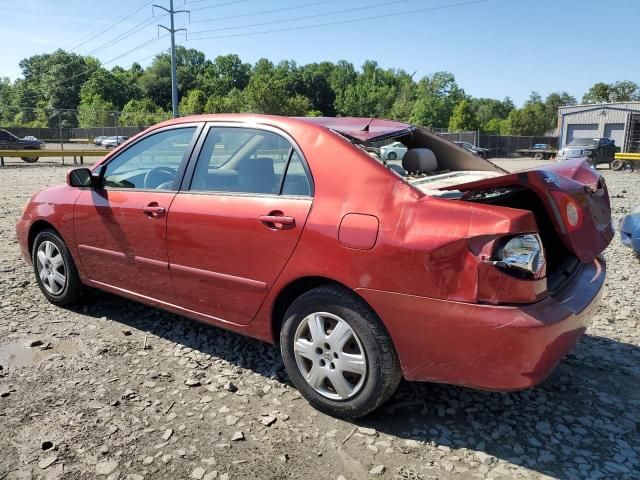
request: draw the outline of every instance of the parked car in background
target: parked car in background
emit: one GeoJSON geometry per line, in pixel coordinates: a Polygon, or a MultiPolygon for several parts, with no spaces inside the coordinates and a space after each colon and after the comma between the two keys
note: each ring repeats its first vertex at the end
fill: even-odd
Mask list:
{"type": "Polygon", "coordinates": [[[41,146],[45,144],[45,142],[41,140],[34,136],[30,135],[27,135],[23,137],[23,140],[29,140],[37,142],[39,142],[41,146]]]}
{"type": "Polygon", "coordinates": [[[532,148],[519,149],[515,152],[520,155],[533,158],[539,160],[546,160],[557,156],[558,152],[556,148],[549,144],[545,143],[534,144],[532,148]]]}
{"type": "Polygon", "coordinates": [[[622,243],[626,246],[633,249],[636,254],[640,257],[640,206],[638,206],[629,214],[622,218],[619,228],[622,243]]]}
{"type": "Polygon", "coordinates": [[[102,146],[102,142],[108,138],[110,138],[107,136],[98,136],[94,138],[94,145],[97,146],[102,146]]]}
{"type": "MultiPolygon", "coordinates": [[[[44,143],[34,137],[30,138],[25,137],[21,139],[15,135],[4,129],[0,129],[0,149],[19,150],[41,150],[44,143]]],[[[27,163],[35,163],[39,158],[39,156],[26,156],[20,158],[27,163]]]]}
{"type": "Polygon", "coordinates": [[[101,145],[106,148],[113,148],[123,143],[130,138],[127,136],[111,136],[109,137],[108,137],[102,141],[101,145]]]}
{"type": "Polygon", "coordinates": [[[575,158],[585,158],[589,164],[595,168],[599,164],[605,163],[611,165],[614,160],[616,148],[614,140],[607,138],[576,138],[559,151],[557,157],[558,160],[563,160],[575,158]]]}
{"type": "Polygon", "coordinates": [[[403,158],[408,148],[402,143],[397,141],[390,144],[380,147],[380,154],[382,159],[394,160],[403,158]]]}
{"type": "Polygon", "coordinates": [[[360,417],[374,410],[393,394],[401,380],[445,382],[494,391],[522,390],[540,383],[582,336],[591,315],[597,310],[607,268],[601,254],[613,237],[608,193],[603,176],[579,159],[511,174],[425,129],[398,122],[366,118],[291,118],[261,115],[222,114],[181,117],[154,126],[109,153],[93,167],[70,170],[66,184],[43,189],[28,201],[15,229],[23,257],[33,264],[35,281],[48,301],[61,306],[92,299],[84,295],[83,286],[91,286],[278,345],[290,380],[312,406],[339,417],[360,417]],[[398,174],[364,149],[390,138],[405,146],[402,164],[405,175],[398,174]]]}
{"type": "Polygon", "coordinates": [[[490,154],[489,149],[478,147],[468,142],[458,141],[454,141],[454,143],[468,151],[484,158],[489,158],[490,154]]]}

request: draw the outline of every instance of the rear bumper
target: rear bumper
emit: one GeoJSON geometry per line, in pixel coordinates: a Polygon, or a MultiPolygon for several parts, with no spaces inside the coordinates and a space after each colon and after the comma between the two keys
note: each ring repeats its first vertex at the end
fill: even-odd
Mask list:
{"type": "Polygon", "coordinates": [[[546,378],[557,364],[579,340],[599,303],[604,283],[606,268],[605,261],[599,258],[588,264],[583,264],[571,283],[558,294],[525,306],[502,306],[462,303],[359,288],[358,293],[375,309],[382,319],[392,338],[400,359],[406,380],[442,382],[498,391],[514,391],[534,386],[546,378]]]}

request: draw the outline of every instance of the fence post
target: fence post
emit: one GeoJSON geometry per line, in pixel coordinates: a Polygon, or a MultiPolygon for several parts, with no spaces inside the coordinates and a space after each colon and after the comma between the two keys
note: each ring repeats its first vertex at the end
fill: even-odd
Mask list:
{"type": "MultiPolygon", "coordinates": [[[[61,111],[59,109],[57,112],[58,116],[59,126],[59,138],[61,150],[64,150],[64,145],[63,141],[62,128],[61,111]]],[[[64,166],[65,162],[65,158],[63,153],[62,155],[62,163],[64,166]]]]}

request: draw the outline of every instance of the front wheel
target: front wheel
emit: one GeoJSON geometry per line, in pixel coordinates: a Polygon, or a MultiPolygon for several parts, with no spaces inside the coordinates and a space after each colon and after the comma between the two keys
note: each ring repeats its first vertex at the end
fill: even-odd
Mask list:
{"type": "Polygon", "coordinates": [[[389,160],[393,160],[397,159],[397,155],[394,151],[388,153],[387,157],[389,160]]]}
{"type": "Polygon", "coordinates": [[[47,229],[40,232],[36,237],[33,244],[32,258],[35,276],[39,287],[44,295],[51,303],[61,306],[67,306],[77,303],[81,298],[83,291],[83,287],[80,281],[76,266],[66,245],[55,231],[47,229]]]}
{"type": "Polygon", "coordinates": [[[401,379],[400,365],[390,337],[378,317],[362,300],[346,289],[336,286],[326,286],[311,290],[297,298],[287,310],[280,336],[281,349],[284,365],[293,384],[310,403],[319,410],[336,417],[357,418],[372,412],[388,399],[395,391],[401,379]]]}
{"type": "Polygon", "coordinates": [[[35,156],[37,157],[21,157],[22,160],[27,163],[34,163],[38,161],[39,157],[35,156]]]}

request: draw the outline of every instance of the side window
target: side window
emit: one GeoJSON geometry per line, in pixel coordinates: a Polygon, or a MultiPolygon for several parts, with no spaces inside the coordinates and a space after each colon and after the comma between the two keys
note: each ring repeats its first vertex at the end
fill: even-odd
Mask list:
{"type": "Polygon", "coordinates": [[[190,189],[195,191],[228,192],[270,194],[278,194],[282,178],[284,174],[291,149],[290,143],[281,136],[271,132],[257,129],[234,127],[215,127],[210,129],[200,152],[190,189]]]}
{"type": "Polygon", "coordinates": [[[295,150],[288,165],[282,191],[282,195],[296,195],[307,196],[311,195],[311,189],[308,177],[301,159],[295,150]]]}
{"type": "Polygon", "coordinates": [[[105,188],[122,188],[172,190],[178,170],[195,131],[197,127],[183,127],[163,131],[149,136],[137,142],[108,163],[104,176],[104,182],[105,188]]]}

